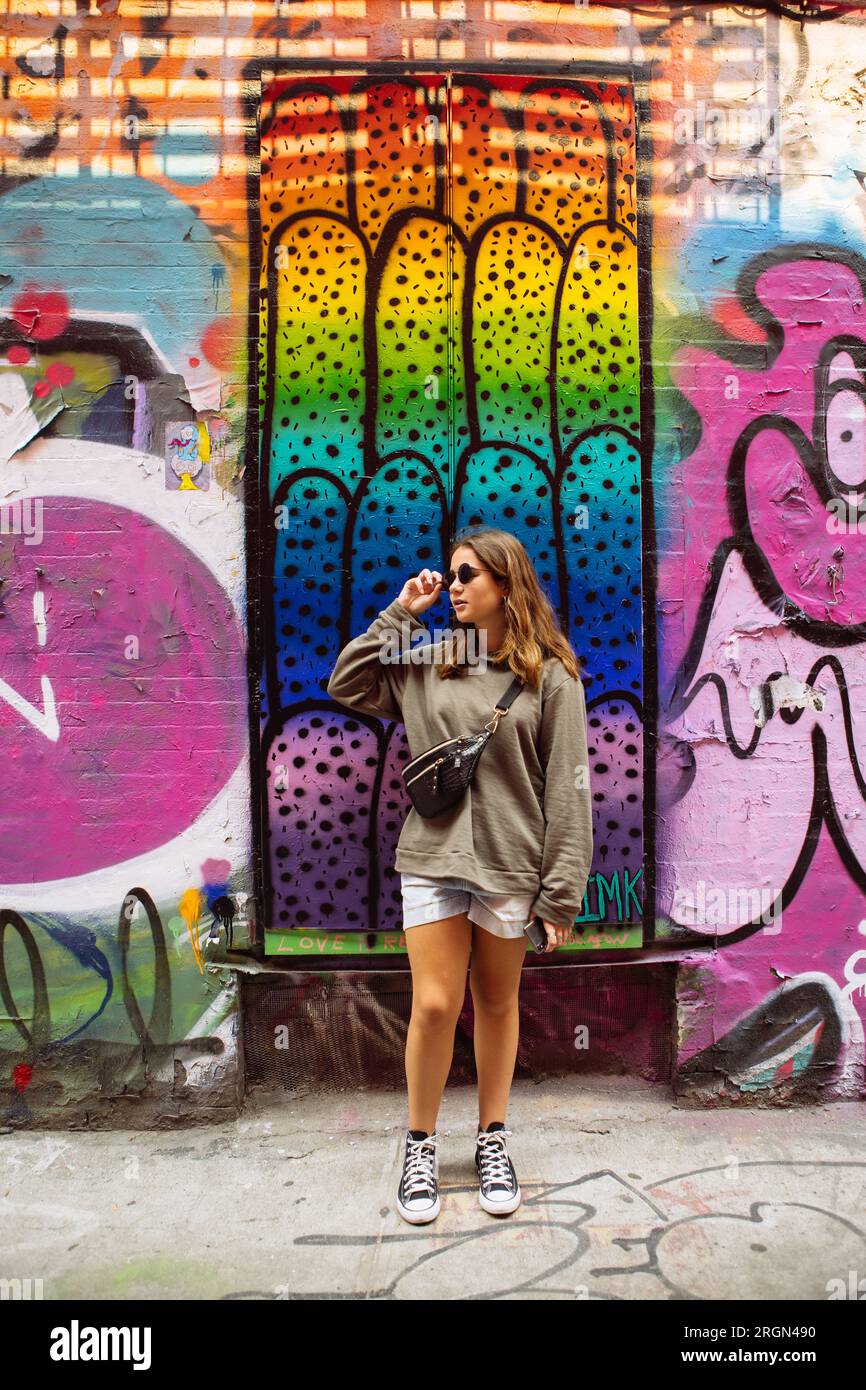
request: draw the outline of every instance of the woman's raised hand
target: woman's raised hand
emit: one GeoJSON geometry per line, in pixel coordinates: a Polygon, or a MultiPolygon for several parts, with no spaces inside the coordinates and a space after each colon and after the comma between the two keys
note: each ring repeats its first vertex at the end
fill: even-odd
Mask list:
{"type": "Polygon", "coordinates": [[[419,615],[428,609],[439,597],[442,590],[443,576],[437,571],[424,569],[418,575],[407,580],[396,600],[414,616],[419,615]]]}

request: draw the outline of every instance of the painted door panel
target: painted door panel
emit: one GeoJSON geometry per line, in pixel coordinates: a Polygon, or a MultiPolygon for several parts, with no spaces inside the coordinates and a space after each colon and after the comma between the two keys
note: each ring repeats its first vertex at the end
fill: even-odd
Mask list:
{"type": "Polygon", "coordinates": [[[392,856],[407,808],[398,773],[407,754],[403,726],[346,712],[324,693],[340,647],[368,624],[421,565],[442,566],[453,530],[475,522],[500,525],[523,540],[574,647],[585,660],[596,852],[582,916],[588,934],[604,925],[634,928],[628,944],[640,944],[642,844],[642,691],[640,407],[637,295],[638,256],[634,102],[627,84],[463,71],[405,76],[312,76],[274,82],[263,94],[261,117],[263,746],[266,883],[273,929],[400,931],[402,902],[392,856]]]}

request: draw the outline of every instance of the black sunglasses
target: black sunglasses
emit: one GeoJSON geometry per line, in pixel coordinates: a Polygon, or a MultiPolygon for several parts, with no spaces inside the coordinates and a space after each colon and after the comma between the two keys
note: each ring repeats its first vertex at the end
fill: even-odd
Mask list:
{"type": "Polygon", "coordinates": [[[450,569],[446,571],[443,577],[443,589],[449,589],[454,582],[455,578],[459,579],[461,585],[466,585],[475,577],[481,573],[492,573],[488,570],[476,568],[464,562],[456,570],[450,569]]]}

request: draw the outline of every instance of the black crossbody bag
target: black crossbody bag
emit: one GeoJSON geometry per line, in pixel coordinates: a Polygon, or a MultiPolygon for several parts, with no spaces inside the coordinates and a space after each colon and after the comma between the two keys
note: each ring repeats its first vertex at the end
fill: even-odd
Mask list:
{"type": "Polygon", "coordinates": [[[479,733],[449,739],[430,748],[405,765],[401,774],[405,788],[416,810],[424,817],[437,816],[456,804],[466,792],[480,757],[498,726],[499,720],[506,714],[523,687],[523,683],[515,677],[502,698],[495,704],[492,718],[479,733]]]}

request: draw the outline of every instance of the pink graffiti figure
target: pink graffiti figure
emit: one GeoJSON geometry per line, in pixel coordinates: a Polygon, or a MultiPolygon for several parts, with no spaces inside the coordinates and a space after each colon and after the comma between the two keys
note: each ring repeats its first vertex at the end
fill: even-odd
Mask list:
{"type": "Polygon", "coordinates": [[[684,615],[681,632],[665,635],[663,646],[679,663],[666,694],[659,781],[658,908],[673,921],[722,939],[742,930],[779,931],[782,894],[790,901],[806,874],[825,823],[839,859],[855,884],[866,892],[866,552],[866,472],[866,262],[856,255],[796,246],[760,258],[743,272],[738,289],[743,306],[752,319],[752,341],[732,346],[730,362],[696,347],[680,353],[674,380],[701,416],[701,441],[682,466],[683,493],[690,501],[684,558],[674,555],[661,567],[661,608],[684,615]]]}

